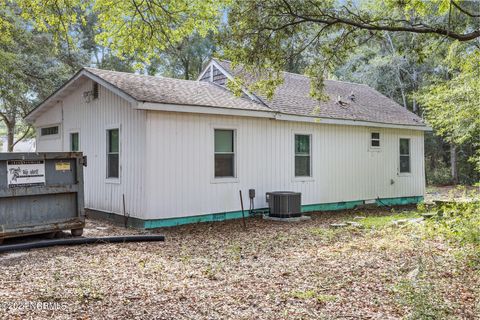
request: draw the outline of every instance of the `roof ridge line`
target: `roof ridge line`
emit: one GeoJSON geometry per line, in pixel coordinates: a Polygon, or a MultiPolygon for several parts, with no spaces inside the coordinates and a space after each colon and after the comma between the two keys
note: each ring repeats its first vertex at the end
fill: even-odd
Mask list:
{"type": "Polygon", "coordinates": [[[83,67],[84,70],[89,71],[89,69],[92,69],[102,71],[117,73],[125,74],[129,75],[146,77],[158,79],[164,79],[177,81],[186,82],[198,83],[202,83],[203,82],[197,80],[183,79],[168,77],[160,75],[139,74],[133,72],[119,71],[113,70],[103,69],[92,67],[83,67]]]}
{"type": "MultiPolygon", "coordinates": [[[[324,81],[333,81],[343,83],[347,83],[357,85],[368,86],[366,87],[372,88],[368,85],[363,83],[358,83],[350,81],[341,80],[333,79],[324,79],[324,81]]],[[[281,71],[284,73],[295,75],[307,78],[311,79],[310,78],[308,75],[296,73],[285,71],[281,71]]]]}
{"type": "MultiPolygon", "coordinates": [[[[355,82],[342,80],[330,79],[324,79],[324,81],[333,81],[343,83],[347,83],[357,85],[368,86],[366,87],[372,88],[368,85],[363,83],[359,83],[355,82]]],[[[290,74],[292,75],[304,77],[310,79],[310,78],[308,75],[297,73],[286,71],[279,71],[282,73],[290,74]]],[[[217,58],[213,57],[212,60],[223,61],[231,64],[232,62],[228,60],[217,58]]]]}

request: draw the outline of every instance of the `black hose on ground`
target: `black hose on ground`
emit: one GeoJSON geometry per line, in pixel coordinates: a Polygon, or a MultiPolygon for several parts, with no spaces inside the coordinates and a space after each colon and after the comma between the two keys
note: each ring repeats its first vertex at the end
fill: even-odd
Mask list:
{"type": "Polygon", "coordinates": [[[165,237],[162,235],[126,235],[124,236],[114,236],[91,238],[77,237],[79,238],[71,238],[48,240],[44,240],[33,242],[16,244],[6,245],[0,245],[0,253],[10,252],[13,251],[28,250],[38,248],[43,248],[47,247],[64,245],[67,246],[73,245],[92,244],[118,243],[137,242],[146,242],[165,241],[165,237]]]}

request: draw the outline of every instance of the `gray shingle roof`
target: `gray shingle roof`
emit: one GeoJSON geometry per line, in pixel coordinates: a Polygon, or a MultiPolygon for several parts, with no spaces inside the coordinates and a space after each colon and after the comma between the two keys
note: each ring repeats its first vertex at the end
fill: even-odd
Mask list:
{"type": "Polygon", "coordinates": [[[214,84],[206,82],[193,81],[154,76],[141,75],[130,73],[111,71],[92,68],[83,68],[88,72],[108,82],[138,101],[147,102],[172,104],[226,108],[263,111],[270,111],[272,110],[259,103],[246,98],[237,97],[224,88],[214,84]]]}
{"type": "MultiPolygon", "coordinates": [[[[306,76],[290,73],[283,71],[284,83],[277,88],[272,99],[268,100],[264,97],[259,96],[266,105],[279,112],[296,115],[304,115],[327,118],[353,120],[417,126],[425,126],[421,118],[406,109],[391,99],[366,85],[332,80],[325,80],[325,94],[329,97],[329,101],[319,101],[310,97],[310,79],[306,76]],[[348,97],[353,93],[355,97],[354,102],[348,97]],[[344,105],[338,103],[338,97],[340,97],[344,105]]],[[[234,77],[241,75],[248,81],[254,79],[252,75],[247,73],[240,67],[233,69],[228,61],[214,59],[219,65],[234,77]]]]}

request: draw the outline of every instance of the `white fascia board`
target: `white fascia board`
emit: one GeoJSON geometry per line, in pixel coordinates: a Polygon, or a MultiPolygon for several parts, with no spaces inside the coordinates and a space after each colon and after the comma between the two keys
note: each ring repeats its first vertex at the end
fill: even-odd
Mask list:
{"type": "Polygon", "coordinates": [[[223,115],[240,116],[253,117],[264,118],[268,118],[275,119],[275,112],[256,110],[250,110],[230,108],[212,107],[204,106],[182,105],[170,104],[156,103],[144,102],[138,104],[133,108],[143,110],[161,111],[174,112],[189,113],[204,114],[223,115]]]}
{"type": "Polygon", "coordinates": [[[416,126],[389,124],[383,123],[363,121],[346,120],[293,115],[283,114],[275,112],[227,108],[202,106],[180,105],[145,102],[137,104],[134,108],[142,110],[162,111],[171,112],[191,113],[220,115],[241,116],[249,117],[268,118],[281,121],[288,121],[312,123],[325,124],[344,125],[370,127],[390,128],[403,129],[426,131],[431,131],[431,128],[427,126],[416,126]]]}
{"type": "Polygon", "coordinates": [[[414,130],[425,131],[432,131],[432,128],[425,126],[406,125],[364,121],[341,119],[337,119],[305,116],[293,115],[278,113],[274,116],[276,120],[289,121],[306,122],[323,124],[346,125],[356,126],[371,127],[389,128],[402,129],[414,130]]]}
{"type": "Polygon", "coordinates": [[[37,117],[37,115],[39,115],[44,112],[43,108],[50,106],[54,106],[56,103],[59,95],[71,84],[77,80],[83,75],[83,71],[78,73],[67,82],[55,92],[51,95],[34,109],[28,114],[27,114],[24,118],[27,123],[33,123],[37,117]]]}

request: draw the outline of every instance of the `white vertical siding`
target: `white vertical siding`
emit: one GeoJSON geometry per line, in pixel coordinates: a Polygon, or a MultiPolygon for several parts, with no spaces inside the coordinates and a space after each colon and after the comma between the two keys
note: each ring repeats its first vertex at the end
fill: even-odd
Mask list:
{"type": "Polygon", "coordinates": [[[42,139],[38,140],[37,151],[70,151],[70,132],[79,132],[80,149],[88,158],[88,167],[84,169],[85,193],[85,203],[87,208],[122,214],[122,195],[125,195],[127,213],[134,217],[141,217],[145,209],[144,205],[145,153],[145,134],[146,112],[132,109],[130,103],[103,87],[99,85],[99,98],[88,103],[84,101],[83,92],[91,90],[93,83],[89,80],[83,82],[78,88],[69,94],[62,102],[39,117],[35,122],[36,128],[46,123],[54,123],[63,116],[61,135],[57,145],[45,144],[42,139]],[[120,180],[116,182],[109,182],[106,178],[106,152],[107,148],[106,135],[106,130],[113,127],[120,127],[120,180]]]}
{"type": "Polygon", "coordinates": [[[35,121],[36,133],[36,150],[39,151],[49,152],[58,151],[62,150],[62,139],[63,125],[62,102],[57,102],[54,107],[53,107],[44,113],[35,121]],[[59,125],[59,134],[52,136],[41,136],[41,127],[53,126],[54,125],[59,125]]]}
{"type": "Polygon", "coordinates": [[[370,128],[357,126],[346,126],[282,121],[260,118],[134,110],[128,102],[101,86],[99,99],[88,103],[84,103],[83,92],[91,89],[91,81],[85,81],[61,102],[40,116],[35,123],[36,127],[61,123],[59,136],[52,140],[38,139],[37,151],[68,151],[70,146],[70,132],[80,132],[80,148],[88,158],[88,166],[85,170],[85,201],[88,208],[122,214],[122,194],[126,196],[126,210],[131,216],[146,219],[156,219],[222,212],[236,211],[240,209],[238,191],[243,190],[248,206],[248,189],[253,188],[257,190],[256,207],[265,207],[265,192],[280,190],[302,191],[302,204],[311,204],[412,196],[422,196],[424,192],[423,132],[419,131],[381,128],[381,151],[369,151],[370,128]],[[236,129],[236,147],[237,182],[217,183],[214,178],[214,131],[215,127],[236,129]],[[119,125],[121,133],[121,178],[119,183],[109,183],[106,179],[106,129],[119,125]],[[312,135],[312,179],[294,179],[294,133],[304,133],[312,135]],[[398,175],[399,137],[411,138],[411,175],[398,175]]]}
{"type": "Polygon", "coordinates": [[[410,196],[424,195],[423,132],[410,130],[381,129],[381,151],[369,151],[370,128],[365,127],[330,125],[280,121],[268,119],[205,115],[149,111],[147,116],[146,175],[147,202],[144,219],[154,219],[239,210],[238,190],[242,189],[245,195],[250,187],[257,190],[256,207],[265,207],[265,192],[279,190],[302,191],[302,204],[310,204],[410,196]],[[215,183],[213,176],[213,131],[214,127],[235,129],[237,147],[236,158],[238,182],[215,183]],[[312,135],[312,178],[301,182],[294,178],[294,133],[307,133],[312,135]],[[411,174],[404,176],[397,175],[399,137],[411,138],[411,174]]]}

